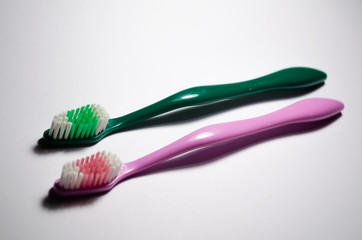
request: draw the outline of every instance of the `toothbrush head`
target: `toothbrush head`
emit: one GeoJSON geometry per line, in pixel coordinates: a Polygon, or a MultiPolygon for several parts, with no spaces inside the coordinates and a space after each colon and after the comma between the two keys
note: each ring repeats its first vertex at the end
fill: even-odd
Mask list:
{"type": "Polygon", "coordinates": [[[122,167],[122,163],[116,155],[109,152],[103,151],[68,163],[64,164],[61,174],[61,176],[54,184],[53,189],[55,193],[61,196],[76,195],[89,194],[102,192],[110,190],[116,183],[116,178],[122,167]]]}
{"type": "Polygon", "coordinates": [[[82,144],[87,143],[91,144],[98,141],[102,138],[101,134],[105,129],[108,123],[109,119],[109,115],[105,108],[99,105],[91,104],[93,105],[88,105],[75,109],[55,115],[52,121],[50,129],[46,130],[43,135],[43,139],[49,144],[59,145],[70,144],[82,144]]]}

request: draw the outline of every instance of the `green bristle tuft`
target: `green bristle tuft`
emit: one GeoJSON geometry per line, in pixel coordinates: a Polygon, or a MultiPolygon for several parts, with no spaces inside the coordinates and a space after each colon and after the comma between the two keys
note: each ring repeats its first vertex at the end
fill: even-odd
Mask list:
{"type": "Polygon", "coordinates": [[[103,126],[102,122],[104,123],[105,119],[108,123],[109,116],[107,112],[101,107],[97,105],[92,105],[88,105],[75,109],[66,112],[55,116],[53,120],[49,135],[56,139],[80,139],[92,137],[104,130],[105,126],[103,126]],[[63,136],[59,136],[62,134],[58,129],[57,126],[66,121],[69,126],[68,133],[63,136]]]}

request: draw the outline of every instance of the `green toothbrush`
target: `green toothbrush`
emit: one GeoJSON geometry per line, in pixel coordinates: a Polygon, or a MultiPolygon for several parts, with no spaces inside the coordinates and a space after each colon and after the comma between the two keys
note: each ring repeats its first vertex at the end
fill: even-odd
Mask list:
{"type": "Polygon", "coordinates": [[[273,90],[304,88],[310,87],[321,83],[325,80],[327,75],[323,72],[315,69],[302,67],[295,67],[281,70],[262,77],[251,80],[235,83],[195,87],[183,90],[157,102],[141,109],[123,116],[116,118],[109,119],[109,115],[105,109],[98,105],[88,105],[56,115],[53,119],[50,129],[46,130],[43,135],[43,139],[46,144],[54,146],[88,145],[96,143],[109,134],[119,131],[124,128],[169,111],[184,107],[204,104],[220,100],[273,90]]]}

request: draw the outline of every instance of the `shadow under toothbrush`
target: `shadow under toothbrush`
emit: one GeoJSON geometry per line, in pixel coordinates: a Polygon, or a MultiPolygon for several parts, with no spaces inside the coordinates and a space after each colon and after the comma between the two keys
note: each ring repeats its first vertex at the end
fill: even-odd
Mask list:
{"type": "MultiPolygon", "coordinates": [[[[170,125],[190,122],[204,118],[237,108],[259,103],[281,99],[297,97],[310,93],[320,88],[325,83],[322,83],[317,85],[302,89],[290,89],[269,91],[235,98],[223,100],[211,103],[179,109],[155,117],[125,128],[111,134],[112,135],[117,133],[135,130],[144,128],[170,125]]],[[[95,145],[97,143],[79,146],[75,145],[69,146],[48,146],[41,137],[33,148],[33,152],[37,154],[53,153],[59,151],[76,151],[80,148],[82,148],[95,145]]]]}
{"type": "Polygon", "coordinates": [[[57,210],[70,208],[75,207],[84,207],[93,204],[102,196],[108,193],[109,191],[88,195],[68,197],[60,197],[54,193],[54,191],[52,187],[48,192],[48,196],[47,194],[42,200],[41,204],[45,209],[52,210],[57,210]]]}
{"type": "Polygon", "coordinates": [[[66,152],[79,151],[79,150],[84,148],[85,147],[89,147],[94,145],[97,143],[86,145],[73,145],[65,146],[57,145],[51,146],[47,144],[43,138],[40,138],[37,142],[37,144],[32,147],[32,151],[37,154],[43,154],[59,152],[66,152]]]}
{"type": "MultiPolygon", "coordinates": [[[[124,182],[133,178],[142,177],[153,174],[163,172],[172,171],[194,167],[198,167],[220,160],[224,157],[252,146],[277,138],[299,134],[303,134],[321,129],[329,125],[341,117],[341,112],[339,114],[324,120],[314,122],[293,124],[247,136],[236,139],[212,146],[206,147],[189,152],[165,161],[154,166],[126,179],[120,182],[124,182]]],[[[100,194],[72,197],[59,197],[50,190],[47,196],[43,199],[42,203],[43,207],[52,210],[88,205],[93,203],[101,196],[108,193],[108,191],[100,194]]],[[[113,191],[117,191],[117,188],[119,188],[118,183],[113,191]]]]}

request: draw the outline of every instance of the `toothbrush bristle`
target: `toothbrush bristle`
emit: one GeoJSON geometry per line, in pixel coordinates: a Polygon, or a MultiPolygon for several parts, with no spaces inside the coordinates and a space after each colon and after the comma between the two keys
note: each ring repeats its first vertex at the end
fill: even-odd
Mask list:
{"type": "Polygon", "coordinates": [[[109,152],[102,151],[92,155],[85,158],[79,159],[75,161],[66,163],[63,167],[59,184],[61,187],[67,190],[86,189],[97,187],[104,185],[112,181],[116,177],[119,172],[122,165],[121,161],[116,155],[109,152]]]}
{"type": "Polygon", "coordinates": [[[80,108],[75,109],[55,115],[52,121],[49,131],[48,135],[54,139],[66,139],[82,139],[95,136],[102,132],[106,127],[109,119],[109,115],[107,111],[102,106],[93,104],[91,105],[87,105],[80,108]]]}

